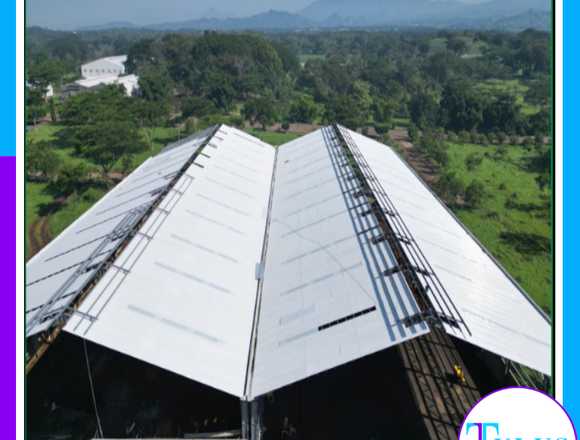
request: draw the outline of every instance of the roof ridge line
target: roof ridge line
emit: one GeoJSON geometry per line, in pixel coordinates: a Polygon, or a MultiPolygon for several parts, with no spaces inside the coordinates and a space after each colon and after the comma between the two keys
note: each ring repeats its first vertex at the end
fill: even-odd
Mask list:
{"type": "Polygon", "coordinates": [[[251,392],[257,346],[257,334],[260,318],[262,294],[264,279],[264,272],[267,255],[269,240],[269,235],[271,220],[273,198],[276,180],[276,175],[278,156],[278,149],[274,147],[275,153],[272,171],[270,190],[267,212],[267,216],[263,238],[261,259],[257,264],[261,264],[260,273],[257,286],[251,337],[248,355],[246,370],[243,396],[243,400],[252,400],[252,396],[251,392]]]}

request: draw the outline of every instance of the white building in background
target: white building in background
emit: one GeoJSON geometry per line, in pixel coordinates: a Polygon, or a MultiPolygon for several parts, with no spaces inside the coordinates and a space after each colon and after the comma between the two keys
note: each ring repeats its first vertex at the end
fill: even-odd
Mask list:
{"type": "Polygon", "coordinates": [[[121,76],[125,74],[125,64],[128,56],[123,55],[109,57],[101,58],[82,65],[81,68],[81,75],[86,79],[116,76],[121,76]]]}
{"type": "Polygon", "coordinates": [[[46,89],[45,93],[45,97],[46,99],[50,99],[50,98],[54,97],[54,89],[52,85],[53,84],[49,84],[46,89]]]}
{"type": "Polygon", "coordinates": [[[101,86],[115,84],[121,84],[125,89],[127,96],[134,96],[137,92],[139,88],[138,84],[139,80],[138,76],[131,74],[132,75],[118,76],[111,76],[82,79],[75,81],[75,84],[77,91],[90,90],[101,86]]]}

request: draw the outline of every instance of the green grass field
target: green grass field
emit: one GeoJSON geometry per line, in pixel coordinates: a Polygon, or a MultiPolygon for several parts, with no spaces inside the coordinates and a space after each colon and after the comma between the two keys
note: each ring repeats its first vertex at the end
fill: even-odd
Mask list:
{"type": "MultiPolygon", "coordinates": [[[[76,155],[73,148],[64,147],[58,143],[57,133],[64,127],[60,125],[45,124],[37,127],[29,131],[27,135],[30,141],[35,142],[44,141],[50,143],[61,158],[63,165],[70,164],[84,163],[92,167],[96,166],[88,160],[76,155]]],[[[177,140],[182,136],[187,135],[172,127],[154,127],[141,129],[143,139],[150,148],[134,157],[132,168],[136,167],[149,157],[155,155],[166,145],[177,140]]],[[[120,163],[113,167],[113,171],[121,171],[120,163]]]]}
{"type": "Polygon", "coordinates": [[[534,153],[517,146],[508,147],[505,159],[493,158],[498,148],[464,144],[449,144],[449,153],[450,161],[447,167],[447,171],[453,171],[466,185],[475,179],[483,183],[487,189],[487,194],[480,206],[475,209],[455,209],[456,213],[461,220],[544,310],[550,313],[552,305],[552,287],[550,204],[550,194],[546,191],[542,193],[535,180],[537,174],[525,168],[534,153]],[[465,164],[466,157],[475,154],[483,157],[483,162],[473,170],[468,170],[465,164]],[[512,203],[506,206],[506,201],[512,197],[512,203]]]}
{"type": "Polygon", "coordinates": [[[522,113],[527,116],[537,113],[540,109],[538,106],[530,103],[525,100],[525,95],[529,88],[527,85],[522,83],[519,79],[503,80],[495,79],[497,80],[489,80],[477,83],[475,86],[476,90],[480,91],[484,94],[493,96],[502,93],[508,93],[516,97],[516,101],[521,107],[522,113]]]}
{"type": "Polygon", "coordinates": [[[28,182],[26,185],[25,196],[26,200],[25,207],[25,226],[26,230],[25,235],[25,251],[28,257],[30,246],[29,241],[30,238],[28,232],[31,225],[38,220],[41,215],[42,207],[43,207],[51,203],[54,198],[45,192],[46,184],[40,183],[34,183],[28,182]]]}
{"type": "Polygon", "coordinates": [[[286,132],[288,133],[278,132],[274,132],[264,131],[252,128],[246,130],[246,132],[260,139],[264,142],[268,143],[274,146],[278,146],[300,137],[300,135],[296,133],[286,132]]]}
{"type": "MultiPolygon", "coordinates": [[[[53,196],[46,191],[47,184],[26,182],[26,205],[25,218],[26,234],[25,243],[27,256],[30,254],[30,241],[29,232],[40,234],[38,230],[31,231],[30,226],[38,221],[39,217],[45,215],[48,219],[48,231],[51,236],[56,236],[88,209],[104,194],[104,190],[93,188],[80,195],[74,195],[65,203],[50,211],[48,207],[54,200],[53,196]]],[[[30,141],[45,141],[53,147],[62,160],[63,165],[69,164],[84,163],[97,170],[95,165],[88,160],[77,156],[72,148],[65,148],[58,144],[58,140],[56,135],[63,126],[46,124],[30,130],[27,134],[30,141]]],[[[178,139],[180,134],[177,129],[169,127],[156,127],[141,130],[148,144],[151,137],[151,147],[134,158],[132,168],[136,167],[149,157],[159,152],[163,146],[178,139]]],[[[114,171],[120,171],[120,164],[114,167],[114,171]]],[[[38,241],[42,241],[41,237],[37,237],[38,241]]]]}

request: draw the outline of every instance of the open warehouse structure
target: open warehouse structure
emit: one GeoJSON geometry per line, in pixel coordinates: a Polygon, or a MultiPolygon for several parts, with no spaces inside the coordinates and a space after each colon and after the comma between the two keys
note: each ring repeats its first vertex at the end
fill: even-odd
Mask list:
{"type": "Polygon", "coordinates": [[[549,377],[551,324],[547,317],[395,152],[388,147],[338,125],[323,128],[276,148],[232,127],[221,124],[165,148],[160,154],[148,160],[27,263],[26,332],[31,344],[30,369],[61,330],[157,366],[242,399],[244,437],[260,438],[259,409],[250,404],[264,395],[327,370],[408,341],[429,337],[458,339],[549,377]]]}

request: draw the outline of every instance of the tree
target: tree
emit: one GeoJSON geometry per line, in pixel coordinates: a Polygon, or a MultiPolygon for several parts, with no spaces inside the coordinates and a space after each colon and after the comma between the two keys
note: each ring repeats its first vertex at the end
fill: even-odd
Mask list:
{"type": "Polygon", "coordinates": [[[49,85],[58,83],[60,81],[66,70],[62,62],[55,59],[45,58],[29,64],[28,76],[27,80],[32,87],[40,89],[44,93],[49,85]]]}
{"type": "Polygon", "coordinates": [[[425,154],[438,164],[442,166],[446,166],[449,160],[446,147],[442,140],[434,135],[433,133],[424,133],[424,135],[422,136],[418,146],[425,154]]]}
{"type": "Polygon", "coordinates": [[[86,188],[90,171],[86,164],[81,162],[74,164],[67,164],[63,166],[55,180],[53,180],[46,189],[56,197],[62,197],[67,198],[73,194],[79,194],[86,188]]]}
{"type": "Polygon", "coordinates": [[[479,206],[486,195],[486,193],[484,184],[477,180],[473,180],[467,187],[465,191],[465,201],[471,208],[475,208],[479,206]]]}
{"type": "Polygon", "coordinates": [[[206,97],[213,102],[216,107],[221,109],[227,113],[230,109],[236,96],[236,92],[230,79],[224,74],[217,72],[210,72],[204,82],[203,91],[206,97]]]}
{"type": "Polygon", "coordinates": [[[291,103],[291,104],[288,116],[288,120],[291,122],[307,123],[311,123],[315,121],[318,116],[319,112],[319,108],[311,97],[306,95],[302,95],[291,103]]]}
{"type": "Polygon", "coordinates": [[[270,98],[263,97],[250,100],[244,104],[242,111],[243,117],[251,123],[260,123],[264,131],[267,127],[275,122],[277,118],[277,113],[274,101],[270,98]]]}
{"type": "Polygon", "coordinates": [[[452,82],[447,84],[443,91],[440,103],[440,124],[448,130],[459,131],[465,130],[468,131],[476,129],[482,121],[483,115],[482,113],[484,104],[480,96],[465,82],[452,82]]]}
{"type": "Polygon", "coordinates": [[[103,174],[107,174],[116,163],[123,158],[132,156],[146,150],[147,146],[143,141],[141,136],[137,128],[133,123],[126,121],[106,121],[97,123],[93,126],[84,128],[90,131],[89,136],[90,140],[85,147],[84,152],[84,156],[90,159],[96,164],[101,167],[103,174]]]}
{"type": "Polygon", "coordinates": [[[447,43],[447,48],[453,52],[457,55],[461,55],[467,50],[468,46],[465,40],[465,39],[460,36],[455,35],[453,36],[448,38],[447,43]]]}
{"type": "Polygon", "coordinates": [[[422,129],[431,128],[435,127],[438,119],[439,106],[431,94],[424,92],[419,92],[412,97],[409,108],[411,119],[416,126],[422,129]]]}
{"type": "Polygon", "coordinates": [[[27,124],[31,124],[35,127],[38,122],[38,120],[46,115],[48,110],[46,104],[44,100],[44,95],[38,87],[33,89],[28,89],[26,99],[26,112],[27,124]]]}
{"type": "Polygon", "coordinates": [[[201,97],[195,97],[190,97],[184,100],[182,104],[182,116],[187,118],[188,117],[194,116],[198,118],[201,118],[205,116],[218,113],[218,110],[214,103],[208,99],[201,97]]]}
{"type": "Polygon", "coordinates": [[[338,96],[333,96],[327,104],[324,119],[329,123],[338,123],[352,129],[356,129],[364,125],[369,117],[358,110],[358,102],[350,95],[336,95],[338,96]]]}
{"type": "Polygon", "coordinates": [[[130,120],[139,119],[141,127],[165,125],[167,121],[169,112],[169,106],[164,103],[158,103],[154,101],[149,101],[139,98],[133,98],[132,104],[134,115],[130,120]]]}
{"type": "Polygon", "coordinates": [[[462,181],[453,172],[449,172],[442,175],[439,179],[436,185],[436,188],[443,199],[453,204],[457,202],[457,198],[464,195],[465,191],[465,187],[462,181]]]}
{"type": "Polygon", "coordinates": [[[150,66],[140,72],[139,81],[139,88],[141,96],[146,100],[152,102],[165,105],[170,101],[173,91],[173,86],[171,78],[165,68],[156,66],[150,66]]]}
{"type": "Polygon", "coordinates": [[[34,142],[32,141],[27,143],[26,154],[26,168],[28,176],[40,175],[42,178],[49,179],[55,176],[61,165],[61,161],[59,156],[48,143],[43,141],[39,142],[34,142]]]}
{"type": "Polygon", "coordinates": [[[475,153],[471,153],[473,154],[468,155],[465,160],[465,164],[468,171],[472,171],[474,170],[482,163],[483,159],[481,155],[475,153]]]}
{"type": "Polygon", "coordinates": [[[506,133],[512,134],[521,130],[522,122],[520,107],[513,95],[505,93],[499,96],[486,105],[483,111],[483,119],[481,127],[484,132],[495,132],[502,131],[506,133]]]}
{"type": "Polygon", "coordinates": [[[547,108],[543,108],[543,109],[529,117],[528,129],[530,133],[540,134],[544,135],[549,133],[550,128],[551,116],[547,108]]]}
{"type": "Polygon", "coordinates": [[[398,107],[398,103],[397,103],[392,100],[380,97],[375,97],[373,101],[372,109],[373,113],[373,117],[375,122],[390,125],[398,107]]]}

